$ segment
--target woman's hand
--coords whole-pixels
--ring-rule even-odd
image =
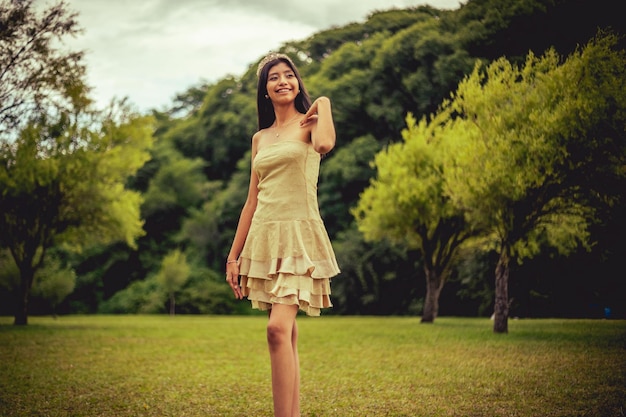
[[[301,126],[305,126],[311,122],[317,120],[319,111],[320,104],[321,102],[322,107],[326,107],[326,108],[330,109],[330,100],[326,97],[322,96],[315,100],[311,105],[311,106],[305,114],[303,118],[300,123]]]
[[[241,288],[239,284],[239,267],[237,262],[231,262],[226,264],[226,280],[232,289],[234,294],[237,299],[243,299],[243,293]]]

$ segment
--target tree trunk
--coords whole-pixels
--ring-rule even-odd
[[[426,292],[424,308],[421,323],[433,323],[438,314],[439,303],[438,303],[442,285],[441,277],[435,272],[430,270],[426,270]]]
[[[14,325],[28,325],[28,304],[30,292],[34,277],[35,270],[31,267],[20,266],[20,283],[18,297],[17,307],[14,318]]]
[[[496,268],[495,275],[495,294],[494,317],[494,325],[493,329],[494,333],[508,333],[508,325],[509,305],[508,290],[509,268],[509,259],[508,248],[503,248],[500,255]]]

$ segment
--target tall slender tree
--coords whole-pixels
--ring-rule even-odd
[[[450,264],[459,246],[475,233],[464,220],[464,213],[445,193],[445,174],[443,168],[446,155],[445,150],[441,145],[438,126],[448,115],[441,113],[429,125],[424,119],[418,125],[412,116],[407,117],[407,128],[403,132],[403,142],[391,145],[375,157],[377,173],[370,186],[363,192],[353,213],[356,217],[359,230],[370,240],[388,239],[412,249],[418,249],[423,256],[427,290],[421,322],[432,323],[438,315],[439,297],[449,271]]]
[[[478,68],[461,83],[452,100],[445,106],[457,116],[447,124],[443,134],[450,140],[455,158],[447,160],[448,192],[455,204],[468,209],[468,218],[471,223],[485,225],[491,231],[484,240],[500,253],[495,273],[494,333],[508,333],[509,298],[508,289],[511,263],[536,255],[543,248],[549,246],[564,254],[590,242],[589,225],[593,223],[595,203],[608,195],[602,185],[589,182],[586,178],[612,178],[611,182],[624,184],[626,105],[626,60],[624,51],[617,49],[617,36],[600,34],[582,49],[571,55],[565,62],[553,50],[538,58],[530,53],[524,66],[517,67],[502,58],[483,69]]]
[[[176,249],[167,254],[163,259],[161,268],[157,275],[157,280],[167,295],[169,300],[169,313],[171,316],[175,316],[176,306],[176,301],[175,296],[176,294],[188,280],[190,275],[190,268],[187,262],[185,254],[178,249]]]

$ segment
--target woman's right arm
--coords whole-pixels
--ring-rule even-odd
[[[257,206],[258,184],[258,178],[252,166],[253,161],[257,151],[258,133],[252,137],[251,166],[250,180],[247,199],[242,209],[235,235],[226,263],[226,278],[228,282],[231,277],[238,278],[239,274],[239,266],[237,261],[243,247],[249,231],[253,215]],[[237,287],[235,294],[238,298],[242,298],[241,290]]]

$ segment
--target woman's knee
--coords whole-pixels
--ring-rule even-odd
[[[288,324],[275,321],[270,321],[267,326],[267,338],[269,346],[277,346],[282,343],[290,342],[292,334],[291,324],[287,325]]]

